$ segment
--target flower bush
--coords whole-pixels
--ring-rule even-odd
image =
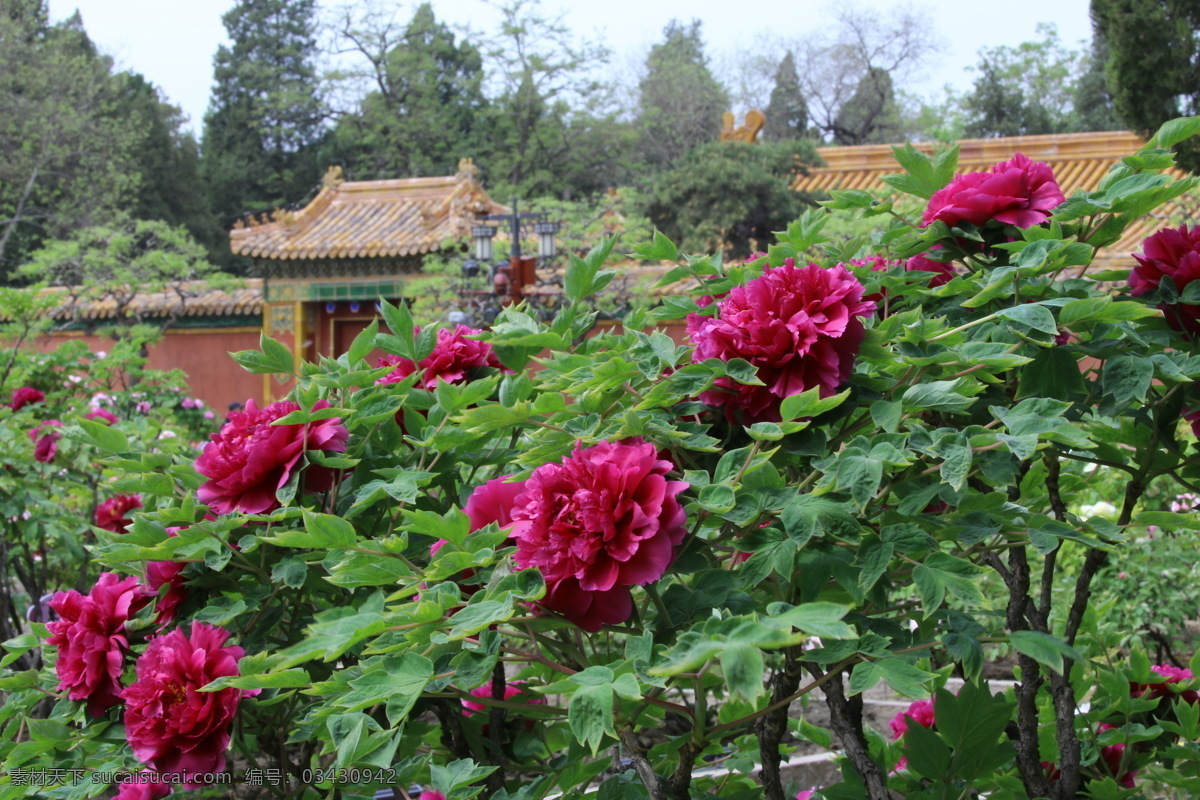
[[[1097,247],[1113,242],[1146,210],[1196,185],[1170,176],[1171,146],[1200,130],[1200,119],[1172,121],[1140,152],[1116,165],[1099,190],[1062,197],[1047,170],[1017,158],[977,178],[955,178],[955,149],[931,157],[901,146],[893,185],[929,205],[923,217],[861,192],[842,192],[789,227],[766,254],[737,265],[681,253],[661,235],[634,255],[676,264],[662,280],[685,290],[595,336],[588,297],[607,282],[611,240],[567,266],[558,313],[543,323],[522,306],[503,309],[491,330],[432,355],[462,331],[416,330],[407,307],[380,304],[388,334],[370,325],[343,354],[294,369],[291,353],[274,340],[235,358],[252,371],[292,374],[290,399],[233,415],[202,452],[135,452],[123,430],[146,421],[121,409],[114,428],[46,408],[45,418],[65,420],[54,466],[34,460],[32,404],[18,436],[29,468],[48,473],[76,443],[108,451],[122,476],[100,494],[141,494],[123,534],[97,528],[84,574],[114,573],[133,590],[117,665],[72,694],[54,670],[70,648],[47,640],[59,620],[25,600],[36,619],[5,645],[12,660],[0,671],[3,789],[15,797],[14,767],[156,775],[175,792],[226,797],[369,798],[382,791],[449,800],[550,797],[784,799],[803,789],[818,800],[914,798],[1132,798],[1168,787],[1191,792],[1200,780],[1200,711],[1182,663],[1154,670],[1144,648],[1120,640],[1092,600],[1093,581],[1136,549],[1135,531],[1196,528],[1191,510],[1163,508],[1164,486],[1200,481],[1200,456],[1185,418],[1200,372],[1194,343],[1159,310],[1171,289],[1110,291],[1125,274],[1085,272]],[[789,785],[781,764],[801,746],[834,750],[842,776],[820,788]],[[861,696],[881,684],[913,700],[897,742],[864,720]],[[823,247],[822,225],[834,210],[888,219],[867,242]],[[1012,687],[982,681],[988,657],[1002,651],[1016,660]],[[85,699],[116,682],[123,702],[89,718]],[[1121,477],[1102,498],[1088,490],[1097,468]],[[654,326],[687,320],[688,340],[678,343]],[[906,269],[920,255],[946,266],[927,277]],[[802,720],[789,716],[796,700],[825,709]],[[64,778],[41,792],[79,793]],[[281,778],[274,787],[249,780],[270,770]],[[376,347],[390,356],[381,368],[366,360]],[[233,783],[207,786],[225,768]],[[879,291],[885,314],[864,298]]]

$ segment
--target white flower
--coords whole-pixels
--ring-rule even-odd
[[[1094,504],[1081,506],[1080,511],[1080,515],[1085,518],[1097,516],[1104,517],[1114,517],[1117,513],[1117,508],[1112,504],[1105,501],[1100,501]]]

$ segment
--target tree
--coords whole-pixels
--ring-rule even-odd
[[[974,137],[1010,136],[1067,132],[1098,129],[1087,125],[1076,107],[1080,99],[1080,81],[1089,74],[1087,70],[1091,60],[1082,53],[1063,46],[1053,25],[1042,23],[1037,28],[1041,40],[1022,43],[1016,47],[986,48],[980,51],[981,59],[973,91],[962,99],[962,106],[967,116],[966,135]],[[1086,102],[1093,105],[1089,118],[1089,124],[1103,124],[1107,122],[1095,104],[1103,105],[1103,98],[1095,95],[1104,88],[1095,86],[1096,76],[1093,72],[1088,79]]]
[[[1091,14],[1097,39],[1102,39],[1107,47],[1106,73],[1117,115],[1133,130],[1149,134],[1166,120],[1196,113],[1200,108],[1200,37],[1200,4],[1190,0],[1091,0]],[[1193,139],[1179,144],[1179,164],[1192,171],[1200,170],[1200,144]]]
[[[852,145],[896,142],[901,135],[901,124],[891,74],[880,67],[871,67],[861,79],[853,95],[842,105],[829,129],[836,143],[842,145]]]
[[[331,148],[351,176],[378,178],[453,174],[461,157],[476,156],[483,137],[479,130],[487,103],[482,91],[483,67],[481,51],[467,40],[459,42],[449,27],[437,20],[429,3],[423,3],[403,29],[396,31],[393,21],[374,9],[357,17],[351,9],[344,10],[339,32],[340,52],[354,52],[366,60],[367,68],[350,73],[344,79],[367,81],[371,88],[352,111],[340,117]]]
[[[222,19],[233,44],[219,48],[214,61],[214,90],[204,124],[201,167],[215,211],[227,218],[248,211],[259,211],[300,201],[320,178],[320,165],[315,163],[314,148],[323,135],[324,105],[317,93],[315,26],[315,0],[240,0]]]
[[[808,107],[801,88],[793,54],[789,51],[780,62],[775,74],[775,82],[766,111],[766,124],[763,131],[763,138],[767,140],[779,140],[803,138],[807,135],[808,121]]]
[[[87,303],[111,301],[116,305],[114,316],[120,325],[140,324],[146,321],[140,313],[130,310],[132,301],[137,294],[167,293],[179,301],[159,324],[164,330],[182,313],[186,300],[199,292],[198,280],[215,278],[215,268],[207,259],[204,249],[183,229],[158,220],[137,220],[125,219],[114,224],[81,229],[67,238],[51,241],[34,253],[20,271],[25,280],[64,288],[66,298],[60,305],[76,313]]]
[[[639,103],[637,122],[642,138],[642,151],[647,162],[658,167],[670,167],[697,145],[717,140],[720,131],[722,114],[729,109],[729,93],[713,76],[709,68],[701,36],[701,23],[694,19],[689,26],[673,19],[664,30],[664,41],[652,47],[646,59],[646,71],[639,84]]]
[[[858,143],[885,139],[898,129],[901,111],[895,104],[894,87],[913,77],[919,70],[926,56],[935,51],[938,41],[929,35],[927,21],[909,9],[898,9],[886,17],[850,4],[838,6],[837,23],[830,31],[793,45],[800,85],[807,102],[811,120],[817,128],[841,143]],[[875,132],[872,126],[879,124],[883,130]],[[852,105],[843,115],[843,106]]]
[[[503,16],[499,32],[487,41],[486,54],[495,91],[488,112],[488,138],[492,146],[490,152],[479,159],[497,191],[523,194],[569,194],[571,189],[563,177],[567,172],[585,170],[592,159],[584,146],[597,126],[612,118],[605,88],[588,74],[595,67],[606,62],[610,53],[604,46],[576,39],[559,17],[545,17],[537,0],[513,0],[500,8]],[[589,111],[582,111],[585,97]],[[601,154],[601,161],[608,160],[608,154]]]
[[[681,158],[676,167],[661,174],[647,191],[643,201],[644,211],[656,228],[690,252],[724,251],[728,257],[742,258],[757,250],[763,250],[774,241],[774,232],[785,229],[807,206],[805,198],[791,188],[797,163],[819,163],[812,141],[792,140],[773,143],[711,142],[698,146]]]
[[[180,109],[166,100],[159,89],[138,73],[124,72],[113,76],[115,99],[109,117],[127,126],[135,134],[135,141],[131,142],[127,170],[137,183],[127,213],[136,219],[161,220],[175,226],[185,226],[191,234],[211,251],[218,248],[227,250],[227,241],[210,212],[207,204],[208,198],[200,179],[198,146],[192,134],[183,129],[184,117]]]

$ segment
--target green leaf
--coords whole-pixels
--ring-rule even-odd
[[[1001,318],[1011,320],[1029,328],[1053,335],[1057,333],[1057,325],[1052,313],[1044,306],[1032,303],[1028,303],[1003,309],[995,313]]]
[[[386,656],[378,667],[371,667],[358,678],[348,681],[352,690],[336,700],[336,704],[346,711],[355,711],[386,702],[386,714],[390,724],[396,726],[410,711],[433,675],[433,663],[427,658],[417,653],[409,652],[399,656]]]
[[[572,695],[568,708],[568,723],[576,741],[588,746],[595,756],[604,740],[606,734],[616,739],[616,734],[613,724],[613,688],[609,685],[583,686]]]
[[[357,546],[358,540],[354,527],[344,519],[331,515],[316,513],[303,509],[304,530],[277,531],[271,536],[259,536],[261,540],[283,546],[310,549],[349,549]]]
[[[599,289],[597,278],[598,271],[607,259],[613,249],[615,237],[604,237],[583,260],[573,254],[569,254],[569,262],[564,277],[564,295],[573,303],[580,301]]]
[[[892,401],[878,400],[873,403],[870,408],[872,419],[877,426],[890,433],[894,433],[898,431],[903,412],[903,404],[899,401]]]
[[[312,686],[312,679],[304,669],[298,668],[293,668],[278,672],[264,673],[239,676],[228,676],[216,679],[204,687],[199,691],[212,692],[227,687],[243,689],[266,689],[306,688]]]
[[[394,306],[385,299],[380,299],[379,304],[379,311],[394,338],[397,351],[396,354],[414,361],[419,361],[420,357],[417,352],[413,320],[406,304],[402,301]],[[376,337],[379,344],[383,345],[383,334]]]
[[[652,243],[636,246],[632,255],[644,260],[675,262],[679,260],[679,254],[676,245],[664,234],[655,228]]]
[[[93,420],[85,419],[78,419],[75,425],[66,426],[63,430],[63,434],[69,439],[93,446],[102,451],[114,453],[120,453],[129,451],[128,439],[124,433],[116,428]]]
[[[853,639],[858,635],[852,627],[841,621],[849,611],[850,607],[826,602],[811,602],[800,605],[773,616],[774,620],[802,631],[807,634],[832,639]]]
[[[1128,355],[1116,355],[1105,362],[1102,374],[1102,384],[1105,394],[1110,395],[1115,403],[1122,404],[1135,399],[1144,400],[1154,375],[1154,363],[1147,358]]]
[[[804,417],[816,417],[842,404],[850,396],[850,389],[826,398],[821,398],[819,388],[815,387],[801,393],[788,396],[783,399],[780,406],[780,413],[783,421],[787,422]]]
[[[1035,358],[1020,369],[1018,389],[1016,399],[1044,396],[1062,400],[1070,400],[1073,396],[1083,393],[1086,389],[1076,358],[1068,351],[1057,348],[1047,348],[1039,351]]]
[[[1017,631],[1010,634],[1010,640],[1015,649],[1056,672],[1062,674],[1064,657],[1077,661],[1082,660],[1083,656],[1079,651],[1057,638],[1043,633],[1032,631]]]
[[[280,583],[291,588],[299,588],[303,586],[307,575],[308,566],[304,559],[298,556],[289,556],[275,564],[272,570],[271,577],[273,582]]]
[[[976,579],[982,570],[969,562],[944,553],[934,553],[913,570],[913,578],[919,590],[926,619],[936,612],[941,605],[947,591],[969,604],[981,604],[985,601],[976,584]]]
[[[838,487],[847,490],[861,509],[873,498],[881,483],[883,472],[883,463],[879,460],[859,455],[843,455],[838,461],[836,474]]]
[[[722,514],[732,510],[736,502],[734,490],[729,486],[722,484],[712,484],[701,488],[698,494],[698,503],[705,509],[713,513]]]
[[[375,344],[375,338],[378,333],[379,327],[378,319],[374,318],[365,329],[358,334],[352,342],[348,351],[348,360],[352,368],[363,362],[374,348]]]
[[[960,433],[948,441],[944,440],[941,444],[941,451],[943,462],[940,468],[940,474],[943,480],[957,491],[962,489],[971,470],[973,455],[972,449],[965,435]]]
[[[901,399],[905,410],[934,410],[954,413],[964,411],[975,403],[974,399],[964,393],[977,393],[982,390],[982,386],[967,384],[964,379],[960,378],[952,381],[933,381],[912,386],[905,391]]]
[[[1147,148],[1156,147],[1169,148],[1176,144],[1197,134],[1200,130],[1200,117],[1193,116],[1173,119],[1163,123],[1148,143]]]
[[[507,597],[504,601],[494,601],[486,600],[470,604],[453,615],[450,621],[454,623],[454,627],[450,630],[448,637],[451,641],[461,639],[475,634],[491,625],[508,619],[513,615],[514,611],[511,597]]]
[[[739,695],[753,702],[764,690],[763,681],[765,668],[761,650],[748,644],[735,642],[723,650],[720,659],[726,683],[735,695]]]

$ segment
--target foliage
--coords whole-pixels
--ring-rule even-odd
[[[895,142],[898,138],[900,121],[891,75],[883,68],[871,67],[861,79],[853,94],[839,109],[831,128],[835,143],[845,145],[852,145]]]
[[[715,142],[700,146],[688,153],[675,168],[662,174],[644,193],[642,200],[646,214],[658,229],[690,251],[720,250],[732,257],[744,257],[756,250],[763,250],[774,241],[774,232],[783,228],[805,208],[805,199],[791,188],[798,165],[818,163],[819,159],[811,142],[807,139],[753,144],[730,142]]]
[[[806,138],[808,134],[808,107],[803,94],[792,53],[788,52],[780,62],[775,74],[775,81],[765,113],[767,121],[762,133],[763,139],[767,141]]]
[[[1200,449],[1181,421],[1199,401],[1197,339],[1173,327],[1156,306],[1195,303],[1195,292],[1166,281],[1139,296],[1108,287],[1126,276],[1080,270],[1149,210],[1195,187],[1197,179],[1173,180],[1173,145],[1200,132],[1200,118],[1171,121],[1099,185],[1048,209],[1043,192],[998,197],[990,219],[925,224],[903,203],[839,190],[825,206],[877,220],[867,264],[822,237],[828,211],[813,209],[785,227],[763,258],[725,266],[719,257],[687,255],[660,233],[633,255],[676,265],[661,281],[686,290],[594,337],[588,298],[611,284],[612,239],[567,260],[561,307],[544,323],[527,306],[505,307],[488,333],[418,331],[407,307],[387,305],[345,354],[298,367],[292,400],[231,419],[201,459],[132,454],[125,439],[82,424],[80,437],[105,450],[146,505],[125,534],[96,533],[92,567],[140,577],[147,562],[175,561],[188,596],[171,631],[147,642],[162,596],[131,615],[123,680],[129,698],[144,697],[148,657],[185,626],[235,637],[237,665],[209,684],[220,746],[232,736],[235,775],[270,769],[289,780],[277,796],[368,798],[386,787],[420,785],[449,799],[571,797],[785,799],[780,763],[799,739],[838,750],[844,781],[818,791],[818,798],[1137,798],[1148,779],[1187,791],[1200,779],[1200,695],[1190,674],[1151,663],[1098,624],[1090,598],[1096,573],[1129,553],[1131,533],[1148,525],[1193,530],[1196,517],[1146,501],[1154,480],[1193,485],[1200,477]],[[172,727],[162,753],[128,747],[119,707],[96,720],[61,692],[57,664],[0,672],[3,790],[26,797],[13,769],[131,771],[179,757]],[[955,148],[930,156],[899,146],[889,184],[919,208],[955,180]],[[892,741],[864,728],[860,695],[881,683],[928,704]],[[1089,469],[1099,465],[1123,474],[1113,519],[1076,503]],[[292,353],[268,337],[235,360],[255,373],[293,372]],[[996,694],[980,680],[987,653],[1002,645],[1017,653],[1016,684]],[[198,713],[197,668],[152,714]],[[788,720],[793,700],[824,697],[829,727]],[[17,658],[53,650],[33,625],[5,645]],[[902,260],[919,255],[952,265],[948,272],[909,271]],[[682,347],[652,325],[681,320],[690,332]],[[65,776],[33,792],[72,793]],[[730,396],[765,399],[742,414]],[[986,574],[1004,593],[988,598],[979,587]],[[998,220],[1025,202],[1020,227]],[[718,759],[734,766],[724,776],[700,767]],[[392,357],[382,370],[369,363],[375,347]],[[956,695],[945,687],[952,672],[968,681]],[[199,501],[221,491],[221,515]],[[814,264],[793,262],[823,244]],[[244,780],[235,795],[259,794]]]
[[[356,17],[347,9],[342,16],[339,34],[342,50],[357,50],[370,65],[365,75],[352,73],[341,78],[361,82],[370,89],[359,92],[355,110],[340,117],[331,143],[333,163],[342,163],[348,175],[360,180],[454,174],[460,158],[478,155],[487,138],[480,129],[486,104],[482,89],[483,61],[478,47],[466,40],[458,41],[450,27],[437,20],[428,2],[418,7],[407,25],[396,31],[394,23],[377,11]]]
[[[315,0],[241,0],[222,16],[231,44],[220,46],[214,60],[214,86],[203,128],[201,171],[210,194],[212,207],[227,219],[248,211],[264,211],[303,199],[320,178],[321,167],[315,163],[314,148],[323,135],[324,108],[316,88]]]
[[[1054,25],[1042,23],[1038,26],[1039,41],[1025,42],[1015,47],[982,48],[973,91],[960,99],[967,116],[966,135],[973,137],[1013,136],[1093,130],[1111,130],[1114,122],[1109,115],[1098,114],[1100,108],[1106,107],[1103,76],[1095,68],[1095,59],[1062,45]]]
[[[132,306],[135,296],[166,293],[170,305],[164,314],[159,307],[150,311],[163,329],[170,326],[182,311],[186,300],[203,290],[228,286],[233,282],[226,276],[223,280],[207,260],[204,250],[182,229],[155,220],[126,220],[109,227],[88,228],[78,231],[69,239],[48,242],[44,248],[32,254],[28,263],[22,266],[21,275],[29,281],[43,283],[61,289],[60,310],[71,314],[75,322],[86,304],[109,301],[115,305],[113,316],[121,326],[148,322],[148,310]]]
[[[1192,3],[1173,0],[1092,0],[1091,11],[1097,39],[1102,39],[1107,48],[1108,58],[1105,68],[1117,115],[1130,128],[1148,135],[1166,121],[1184,114],[1196,113],[1200,99],[1196,77],[1197,32],[1200,28],[1200,9]],[[1181,144],[1180,165],[1192,172],[1200,167],[1200,149],[1193,142]]]
[[[722,114],[729,109],[728,93],[711,74],[704,50],[699,20],[687,25],[673,19],[663,31],[664,40],[651,48],[647,56],[644,74],[639,82],[639,99],[637,123],[641,139],[641,149],[647,163],[659,167],[672,167],[693,148],[718,139]]]
[[[109,73],[112,61],[97,55],[77,16],[52,26],[44,24],[44,10],[27,15],[0,14],[0,266],[5,274],[46,236],[60,236],[81,225],[101,223],[118,208],[136,186],[122,166],[132,141],[133,131],[109,114],[114,99]]]

